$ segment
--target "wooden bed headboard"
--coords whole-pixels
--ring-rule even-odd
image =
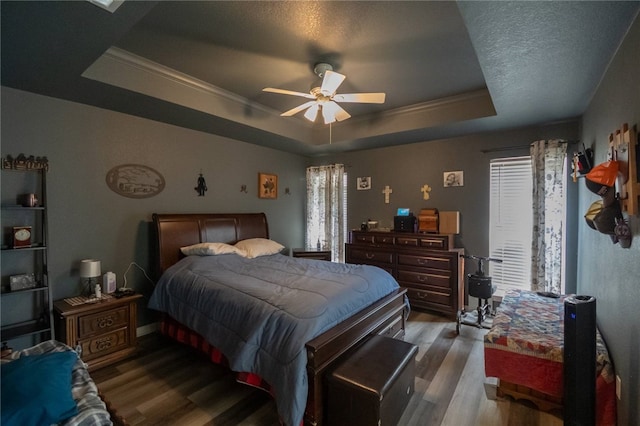
[[[158,256],[157,264],[159,276],[168,268],[182,258],[181,247],[204,242],[219,242],[233,244],[241,240],[252,238],[269,238],[268,226],[265,213],[193,214],[159,214],[155,213],[151,216],[156,228]]]

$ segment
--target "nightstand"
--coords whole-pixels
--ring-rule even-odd
[[[57,339],[74,348],[80,345],[82,360],[88,364],[89,371],[95,370],[130,356],[136,351],[137,339],[136,331],[137,323],[137,300],[143,296],[138,294],[117,298],[113,297],[94,303],[87,303],[73,306],[64,300],[54,301],[54,307]]]
[[[313,259],[331,261],[331,250],[310,249],[294,248],[292,251],[292,257]]]

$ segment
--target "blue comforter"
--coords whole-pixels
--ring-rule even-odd
[[[384,270],[373,266],[344,264],[315,260],[293,258],[278,254],[249,259],[233,254],[214,256],[188,256],[171,267],[163,274],[150,299],[149,307],[166,313],[200,334],[226,355],[233,371],[257,373],[274,388],[277,407],[283,422],[289,426],[297,426],[302,422],[308,391],[305,343],[395,290],[399,286],[394,278]]]

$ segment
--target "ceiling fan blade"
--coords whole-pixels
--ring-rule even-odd
[[[334,94],[339,86],[343,82],[346,77],[344,75],[331,71],[327,70],[324,75],[320,91],[324,96],[330,96]]]
[[[332,102],[336,105],[337,109],[335,116],[337,121],[342,121],[347,119],[351,117],[351,115],[341,107],[337,104],[334,102]]]
[[[353,94],[337,94],[333,96],[333,100],[337,102],[367,103],[385,103],[385,93],[355,93]]]
[[[318,103],[316,102],[315,104],[310,106],[305,113],[304,116],[306,118],[310,121],[313,122],[316,120],[319,107]]]
[[[336,103],[332,101],[322,103],[322,111],[324,119],[326,124],[336,121],[342,121],[347,119],[352,116]]]
[[[297,113],[314,105],[318,105],[316,101],[309,101],[299,106],[287,111],[279,115],[284,116],[286,117],[295,115]]]
[[[280,94],[299,96],[304,97],[310,99],[315,99],[315,96],[310,94],[311,93],[306,93],[281,89],[273,88],[267,87],[269,88],[264,88],[263,91],[268,92]]]

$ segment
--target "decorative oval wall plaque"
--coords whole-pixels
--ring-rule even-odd
[[[110,189],[120,195],[131,198],[145,198],[152,197],[160,193],[165,188],[165,181],[163,176],[155,170],[145,165],[133,164],[124,164],[112,168],[106,175],[106,182]]]

